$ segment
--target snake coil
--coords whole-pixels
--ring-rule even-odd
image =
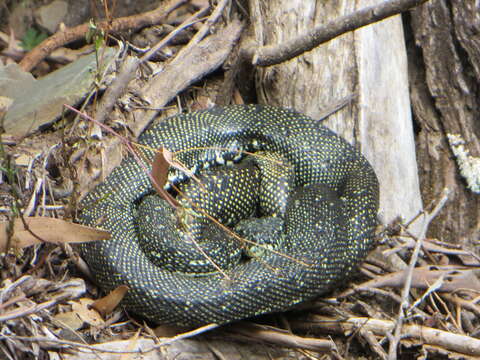
[[[330,290],[353,271],[372,247],[378,207],[378,182],[373,170],[365,158],[344,140],[315,120],[291,110],[257,105],[240,105],[205,110],[171,117],[150,128],[139,138],[139,142],[153,148],[165,147],[174,152],[190,149],[213,149],[184,151],[182,161],[189,167],[196,169],[206,160],[232,158],[241,150],[269,152],[277,154],[292,164],[295,190],[289,197],[282,232],[283,246],[275,252],[266,251],[257,257],[241,261],[228,271],[230,281],[217,272],[195,276],[185,272],[159,268],[151,262],[138,243],[138,222],[135,218],[143,198],[152,193],[149,177],[130,156],[83,200],[79,221],[86,225],[101,227],[111,233],[111,240],[82,244],[80,249],[83,258],[87,261],[98,284],[107,292],[124,283],[130,289],[123,301],[129,310],[157,323],[171,323],[194,326],[213,322],[220,324],[261,314],[285,310],[298,303],[315,297]],[[147,159],[152,160],[155,152],[143,150]],[[227,202],[232,192],[226,191]]]

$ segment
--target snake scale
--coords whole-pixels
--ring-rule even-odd
[[[193,326],[209,323],[221,324],[262,314],[286,310],[296,304],[327,292],[352,273],[372,247],[378,207],[379,190],[376,175],[366,159],[351,145],[315,120],[291,110],[259,105],[236,105],[209,109],[171,117],[151,127],[140,136],[139,142],[154,149],[162,146],[177,154],[185,166],[200,174],[211,163],[221,164],[239,160],[245,152],[273,153],[290,164],[292,171],[292,190],[287,193],[286,207],[281,224],[281,245],[269,244],[274,251],[265,250],[256,255],[235,257],[233,265],[226,265],[227,277],[216,270],[196,275],[188,271],[157,267],[138,243],[140,221],[136,217],[143,201],[155,197],[148,176],[130,155],[99,185],[82,200],[79,223],[99,227],[111,233],[111,239],[81,245],[81,255],[88,263],[96,281],[106,292],[124,283],[130,288],[123,302],[130,311],[154,322]],[[218,191],[226,200],[214,200],[215,203],[240,204],[251,195],[243,190],[244,186],[229,183]],[[230,233],[216,229],[209,232],[221,243],[237,242]],[[182,185],[184,175],[174,171],[170,179]],[[153,150],[142,150],[146,159],[152,160],[155,154]],[[278,234],[266,226],[259,234]],[[276,196],[278,190],[274,189],[269,196]],[[156,199],[157,207],[164,201]],[[167,229],[165,237],[172,232]],[[147,209],[153,206],[146,202]]]

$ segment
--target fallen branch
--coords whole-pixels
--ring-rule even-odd
[[[445,255],[451,255],[464,256],[472,258],[478,262],[474,265],[480,265],[480,257],[471,251],[461,249],[460,246],[456,246],[453,244],[444,243],[441,245],[437,243],[430,239],[426,239],[423,244],[422,248],[426,251],[444,254]],[[382,254],[387,257],[404,249],[413,249],[416,244],[415,240],[409,236],[404,236],[400,235],[395,237],[399,240],[400,245],[397,246],[389,250],[383,251]],[[472,263],[467,264],[472,266]]]
[[[361,291],[368,291],[372,289],[385,287],[404,288],[406,276],[411,276],[410,287],[418,289],[426,289],[437,280],[444,277],[447,280],[439,287],[438,291],[449,293],[453,293],[463,289],[469,289],[473,293],[480,292],[479,282],[472,268],[467,268],[460,266],[444,266],[429,265],[415,268],[410,274],[408,269],[375,277],[374,279],[368,281],[358,285],[341,293],[338,297],[346,297]]]
[[[226,336],[232,336],[236,340],[243,339],[252,342],[264,342],[278,346],[321,352],[331,352],[336,350],[336,344],[330,339],[320,339],[309,337],[303,337],[292,334],[284,330],[269,326],[256,324],[247,322],[239,322],[241,323],[236,323],[226,328]]]
[[[98,24],[98,28],[106,32],[118,32],[126,30],[132,30],[160,23],[165,19],[168,14],[183,4],[188,0],[172,0],[166,3],[162,2],[160,6],[154,10],[141,14],[115,19],[112,21],[103,21]],[[22,69],[29,72],[54,50],[66,44],[76,40],[82,39],[89,30],[90,24],[86,23],[72,28],[68,28],[64,30],[59,31],[43,41],[25,56],[19,64]]]
[[[258,44],[249,46],[245,51],[243,56],[249,57],[254,65],[261,66],[269,66],[282,63],[313,49],[321,44],[329,41],[338,36],[395,15],[408,10],[421,4],[429,0],[393,0],[388,1],[353,12],[355,13],[340,17],[326,24],[317,27],[307,34],[303,34],[279,45],[268,45],[258,48]]]
[[[333,333],[340,334],[348,336],[358,329],[362,328],[369,331],[378,336],[386,336],[395,329],[395,321],[375,319],[364,317],[354,317],[343,320],[336,319],[318,315],[310,315],[307,320],[296,320],[290,323],[293,329],[312,332],[312,331]],[[404,325],[401,330],[401,334],[402,338],[407,338],[418,341],[421,345],[428,345],[439,346],[451,351],[474,356],[480,356],[480,340],[466,335],[462,335],[440,330],[433,328],[414,324],[412,325]]]

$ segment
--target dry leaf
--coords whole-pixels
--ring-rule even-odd
[[[72,330],[76,330],[80,329],[83,325],[84,322],[79,316],[76,312],[71,311],[63,313],[60,313],[54,316],[54,318],[58,323],[58,325],[66,329]]]
[[[24,167],[28,166],[34,157],[34,155],[30,154],[20,154],[19,156],[15,158],[15,164],[18,166],[24,166]]]
[[[154,187],[159,195],[166,201],[173,206],[176,207],[178,206],[178,202],[166,191],[163,188],[167,181],[168,177],[168,173],[169,167],[173,162],[173,154],[168,149],[161,147],[156,153],[153,161],[151,175],[152,182]]]
[[[87,298],[83,298],[76,302],[71,302],[72,306],[72,311],[76,313],[81,320],[91,326],[100,326],[104,325],[104,321],[101,316],[96,310],[91,308],[93,306],[94,300]]]
[[[163,156],[165,161],[171,166],[177,169],[178,170],[183,172],[192,178],[195,178],[194,174],[182,164],[174,159],[174,156],[172,152],[167,149],[163,147],[159,149]]]
[[[152,176],[155,180],[156,183],[154,185],[158,190],[157,186],[163,188],[166,183],[168,178],[169,162],[165,159],[165,154],[169,153],[164,152],[165,148],[161,148],[160,150],[156,152],[153,162],[152,167],[152,173],[151,171]]]
[[[14,219],[14,232],[12,238],[11,246],[15,248],[22,248],[43,242],[60,243],[76,243],[109,239],[111,235],[107,232],[55,218],[41,217],[25,217],[25,221],[30,231],[25,228],[21,218]],[[7,231],[9,222],[0,222],[0,253],[5,252],[8,240]]]
[[[204,187],[202,182],[198,179],[192,171],[188,169],[181,163],[174,159],[174,155],[172,152],[165,148],[161,147],[159,150],[163,157],[162,161],[163,161],[167,162],[170,166],[184,173],[190,178],[194,180],[206,191]],[[168,176],[168,167],[166,172],[165,176]]]
[[[129,289],[129,287],[125,285],[120,285],[115,289],[105,296],[95,301],[91,305],[91,307],[96,310],[104,317],[113,311],[121,301],[124,297],[126,293]]]

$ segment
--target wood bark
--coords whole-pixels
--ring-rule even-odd
[[[472,0],[438,0],[430,2],[412,12],[411,23],[414,37],[410,47],[411,60],[409,65],[413,111],[418,128],[417,146],[422,193],[426,204],[437,198],[444,187],[452,189],[451,198],[439,217],[431,226],[431,235],[454,242],[473,244],[480,238],[480,196],[469,189],[466,178],[460,176],[461,161],[455,157],[448,139],[449,134],[459,135],[465,142],[464,147],[470,154],[472,162],[479,162],[480,148],[480,125],[478,116],[480,108],[479,86],[480,80],[480,22],[478,5]],[[470,182],[476,176],[477,182],[480,173],[471,174]]]
[[[285,63],[257,70],[257,92],[260,102],[278,106],[292,107],[317,119],[325,107],[353,93],[358,95],[353,103],[329,118],[325,124],[359,148],[373,164],[381,183],[381,212],[384,221],[388,222],[399,215],[408,220],[418,213],[422,206],[420,195],[408,90],[406,53],[401,19],[397,16],[341,36],[302,55]],[[268,1],[251,0],[249,4],[253,32],[258,46],[282,43],[314,27],[378,2],[363,0],[315,1],[293,0]]]

